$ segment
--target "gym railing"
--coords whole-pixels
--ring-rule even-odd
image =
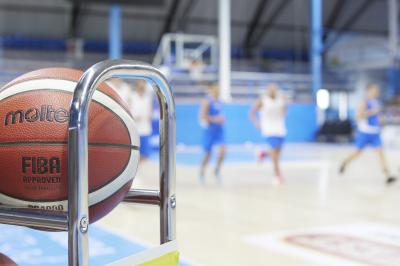
[[[76,86],[71,104],[68,134],[68,213],[52,213],[39,210],[0,207],[0,223],[23,226],[38,227],[46,229],[68,231],[68,265],[73,266],[84,266],[89,265],[88,237],[89,221],[88,182],[88,111],[92,96],[99,84],[112,77],[143,79],[149,82],[155,90],[160,106],[160,157],[159,190],[134,189],[129,191],[124,200],[125,202],[129,202],[153,205],[158,205],[160,210],[160,240],[161,244],[171,241],[175,239],[175,209],[176,205],[175,190],[175,106],[171,90],[165,78],[156,68],[144,63],[125,60],[111,60],[96,63],[84,73]]]

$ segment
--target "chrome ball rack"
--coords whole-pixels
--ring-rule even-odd
[[[129,191],[124,201],[159,206],[160,212],[160,240],[161,244],[171,241],[175,239],[175,211],[176,207],[175,188],[175,106],[171,90],[164,76],[155,68],[150,65],[141,62],[125,60],[110,60],[96,63],[86,71],[76,85],[70,109],[70,116],[68,134],[68,213],[54,213],[46,212],[35,209],[8,208],[3,206],[0,209],[0,223],[23,226],[39,227],[51,230],[59,230],[68,231],[68,266],[84,266],[89,265],[88,238],[89,223],[88,166],[88,111],[92,96],[99,84],[112,77],[118,77],[138,79],[144,79],[150,83],[155,91],[160,105],[160,159],[159,190],[134,189]]]

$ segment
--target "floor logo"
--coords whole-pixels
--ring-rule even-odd
[[[325,265],[367,265],[396,266],[400,265],[400,228],[375,225],[364,225],[343,226],[293,231],[288,231],[262,235],[244,237],[246,242],[278,252],[289,254],[309,260]]]

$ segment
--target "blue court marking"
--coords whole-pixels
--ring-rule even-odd
[[[68,261],[67,252],[67,232],[46,232],[23,227],[0,224],[0,253],[5,254],[15,261],[19,266],[66,266]],[[149,247],[126,238],[121,237],[105,230],[98,226],[92,225],[89,231],[89,244],[90,266],[103,266],[107,264],[147,249]],[[179,265],[186,266],[190,264],[181,262]]]

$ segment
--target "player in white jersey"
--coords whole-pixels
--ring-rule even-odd
[[[120,78],[112,78],[106,82],[115,89],[123,100],[127,103],[130,112],[134,118],[137,130],[140,137],[140,163],[147,159],[150,155],[151,151],[151,147],[149,141],[152,134],[153,105],[153,94],[149,84],[144,80],[136,80],[133,85]]]
[[[261,162],[266,156],[270,156],[272,160],[275,174],[274,183],[277,184],[282,184],[284,180],[281,173],[279,162],[282,148],[287,131],[285,126],[286,108],[286,104],[284,98],[280,95],[278,86],[275,84],[269,84],[266,89],[265,93],[256,101],[251,110],[249,115],[252,122],[257,129],[259,129],[262,135],[265,139],[270,149],[267,151],[261,151],[258,155],[258,161]]]
[[[153,103],[153,96],[145,80],[139,80],[135,81],[134,86],[131,86],[127,83],[120,79],[116,79],[112,81],[118,88],[121,96],[127,103],[130,109],[131,114],[135,120],[137,129],[140,137],[140,160],[142,161],[148,158],[151,152],[151,148],[149,142],[152,132],[152,125]]]

